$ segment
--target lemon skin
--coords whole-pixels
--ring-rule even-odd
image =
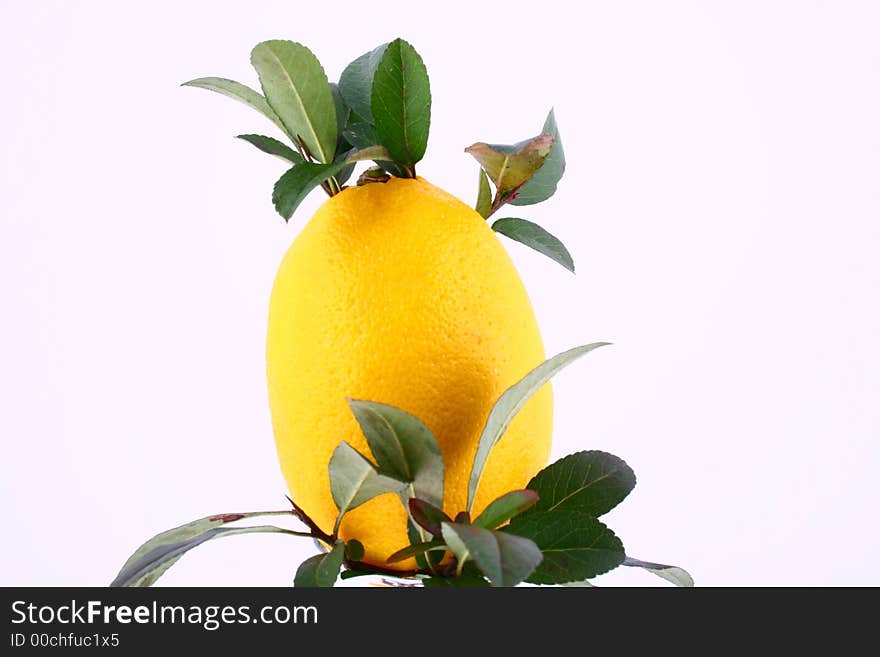
[[[387,182],[347,188],[324,203],[294,241],[280,265],[271,295],[267,341],[267,367],[269,402],[280,465],[292,498],[326,531],[331,531],[337,512],[330,490],[328,463],[335,446],[345,440],[369,458],[369,448],[347,404],[347,397],[393,404],[422,419],[436,436],[446,461],[444,510],[452,516],[465,509],[469,474],[481,431],[491,408],[502,392],[546,358],[532,306],[518,273],[487,221],[463,202],[422,179],[393,178]],[[548,460],[552,429],[552,394],[549,383],[524,406],[490,456],[475,500],[474,514],[504,492],[522,487]],[[339,531],[342,539],[357,538],[366,548],[364,561],[384,567],[387,556],[408,544],[405,511],[397,495],[386,493],[347,513]],[[395,565],[402,570],[414,567],[413,559]]]

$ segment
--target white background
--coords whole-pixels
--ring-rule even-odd
[[[632,496],[607,518],[634,557],[684,565],[702,585],[879,585],[877,513],[880,419],[880,9],[872,2],[795,2],[377,3],[346,13],[344,3],[236,3],[4,2],[0,11],[0,77],[3,81],[0,163],[0,417],[3,531],[0,552],[0,585],[103,585],[141,541],[161,530],[213,512],[284,508],[285,489],[275,458],[264,383],[264,336],[269,289],[282,253],[323,198],[316,192],[286,226],[268,200],[282,164],[232,137],[247,132],[275,133],[272,125],[244,105],[178,83],[213,74],[256,84],[248,53],[259,40],[287,37],[310,45],[334,80],[351,58],[399,35],[414,43],[428,64],[434,98],[431,143],[419,173],[471,203],[475,195],[477,165],[461,150],[474,141],[513,142],[538,132],[549,107],[555,105],[568,158],[567,175],[551,202],[519,211],[564,239],[579,266],[577,276],[516,244],[508,245],[535,304],[549,354],[600,338],[614,342],[557,377],[554,457],[590,447],[615,452],[632,464],[640,480]],[[314,550],[308,541],[269,535],[215,541],[184,558],[161,582],[178,585],[289,585],[297,563]],[[628,571],[601,578],[603,584],[664,584],[647,574]]]

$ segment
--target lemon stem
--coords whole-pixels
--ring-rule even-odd
[[[335,176],[333,176],[328,179],[328,185],[330,189],[330,196],[332,196],[339,193],[341,190],[340,184]]]

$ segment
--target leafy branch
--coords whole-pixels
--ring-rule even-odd
[[[372,160],[387,173],[402,177],[416,178],[415,164],[424,157],[429,133],[431,98],[428,74],[422,59],[411,45],[402,39],[397,39],[358,58],[344,70],[338,84],[330,83],[317,57],[303,45],[292,41],[272,40],[259,43],[251,51],[251,63],[257,73],[262,93],[236,81],[215,77],[196,78],[182,85],[210,90],[243,102],[268,118],[289,141],[289,145],[273,137],[256,134],[238,136],[259,149],[292,165],[274,186],[272,200],[277,212],[287,221],[303,199],[319,185],[331,197],[341,192],[357,161]],[[362,180],[382,182],[381,178],[369,176]]]
[[[540,169],[551,152],[555,139],[553,135],[543,133],[537,136],[510,146],[506,145],[491,145],[479,141],[464,150],[477,160],[495,187],[495,195],[484,218],[489,217],[503,205],[516,197],[520,190]]]
[[[491,145],[479,141],[464,150],[480,163],[478,194],[475,210],[487,220],[506,204],[521,206],[535,204],[548,199],[554,194],[565,169],[564,153],[554,112],[550,110],[540,135],[513,145]],[[493,230],[525,245],[549,257],[574,273],[574,262],[569,252],[561,241],[542,227],[528,220],[515,217],[506,217],[495,221],[491,226]],[[495,189],[493,197],[492,184]]]
[[[600,342],[569,349],[538,366],[502,394],[491,410],[479,441],[469,481],[467,507],[453,514],[443,509],[444,466],[442,452],[430,429],[416,417],[397,407],[366,400],[349,400],[349,406],[367,441],[373,461],[343,441],[337,446],[328,465],[332,497],[339,511],[331,531],[324,530],[290,497],[291,510],[214,515],[162,533],[145,543],[128,559],[113,582],[113,586],[150,586],[187,551],[213,538],[249,533],[274,533],[311,538],[327,549],[301,563],[294,579],[295,586],[332,587],[338,577],[373,575],[419,580],[426,586],[514,586],[521,582],[558,585],[585,581],[620,565],[643,568],[679,586],[693,586],[692,578],[681,568],[628,558],[621,541],[599,518],[617,506],[633,489],[637,480],[630,467],[618,457],[599,451],[585,451],[567,456],[536,473],[524,489],[507,492],[473,514],[477,489],[491,449],[499,442],[516,414],[549,379],[571,362],[605,344]],[[340,531],[345,514],[374,498],[389,493],[396,494],[407,510],[411,542],[387,557],[385,564],[365,560],[365,548],[356,538],[340,539]],[[226,527],[230,523],[256,516],[295,516],[307,530],[297,531],[272,526]],[[415,560],[416,567],[400,568],[403,561]]]

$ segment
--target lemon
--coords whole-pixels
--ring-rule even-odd
[[[325,530],[331,530],[337,513],[330,491],[328,462],[335,447],[344,440],[367,456],[369,448],[346,402],[348,397],[392,404],[422,419],[435,434],[445,460],[445,510],[450,516],[465,509],[468,477],[482,428],[493,404],[503,391],[544,360],[544,351],[530,299],[508,255],[484,219],[466,204],[423,179],[392,178],[387,182],[347,188],[324,203],[290,247],[279,268],[271,294],[267,342],[268,393],[279,460],[291,497]],[[546,385],[520,412],[489,458],[474,505],[476,514],[498,495],[523,486],[548,460],[552,426],[552,392]],[[408,544],[405,510],[396,494],[383,495],[346,514],[339,537],[360,539],[366,550],[364,561],[384,566],[386,557]],[[410,569],[412,560],[397,565]]]

